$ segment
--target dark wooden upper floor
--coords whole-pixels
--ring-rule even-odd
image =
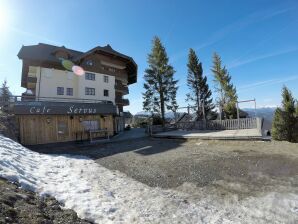
[[[137,82],[137,65],[132,58],[116,51],[109,45],[102,47],[96,47],[86,52],[81,52],[66,48],[64,46],[60,47],[41,43],[37,45],[24,46],[19,50],[18,57],[23,60],[22,75],[22,82],[21,86],[27,88],[28,82],[33,81],[28,76],[29,66],[37,66],[65,70],[61,63],[61,58],[72,61],[76,65],[81,66],[84,70],[99,73],[115,76],[119,80],[124,80],[127,84],[131,84]]]

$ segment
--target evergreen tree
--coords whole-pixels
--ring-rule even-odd
[[[5,79],[4,82],[2,84],[1,90],[1,94],[0,99],[1,97],[0,103],[1,101],[1,107],[4,112],[7,112],[8,110],[9,101],[10,95],[9,87],[7,86],[7,82]]]
[[[145,81],[144,85],[145,91],[143,94],[143,100],[144,98],[143,106],[144,110],[157,113],[161,115],[163,127],[165,123],[165,109],[169,110],[176,111],[178,107],[176,99],[177,85],[178,81],[174,79],[174,74],[175,72],[173,68],[169,63],[169,60],[165,48],[158,37],[154,37],[153,42],[153,46],[150,54],[148,54],[148,67],[145,71],[144,79]]]
[[[296,104],[295,119],[295,124],[296,122],[295,126],[294,131],[294,136],[295,142],[298,142],[298,100],[296,100]]]
[[[297,135],[298,130],[296,129],[297,125],[296,108],[295,104],[295,100],[292,95],[292,94],[288,88],[284,86],[282,90],[282,108],[278,108],[276,109],[273,121],[272,128],[272,135],[273,139],[278,140],[285,140],[291,142],[296,142],[298,141],[297,137],[298,133]]]
[[[222,114],[224,118],[236,118],[237,116],[237,110],[236,106],[237,100],[237,96],[236,89],[231,82],[231,77],[227,70],[225,66],[222,66],[222,62],[220,57],[218,54],[214,53],[213,58],[213,66],[211,70],[212,71],[214,75],[215,89],[219,96],[218,97],[218,103],[220,107],[222,110]]]
[[[211,112],[214,107],[212,103],[212,99],[211,96],[212,94],[207,83],[207,77],[203,75],[202,63],[199,60],[194,50],[190,49],[188,57],[188,63],[187,65],[188,69],[187,84],[191,92],[187,94],[187,98],[186,100],[193,103],[193,104],[189,106],[192,106],[196,108],[197,115],[197,119],[206,119],[207,115],[210,115]]]

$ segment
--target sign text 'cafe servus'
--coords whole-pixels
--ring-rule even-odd
[[[14,106],[14,114],[33,115],[77,115],[104,114],[116,114],[116,106],[111,103],[81,103],[59,102],[45,102],[41,101],[37,102],[29,102],[23,101],[25,102],[16,102]]]

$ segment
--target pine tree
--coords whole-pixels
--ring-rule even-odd
[[[295,121],[294,136],[295,142],[298,142],[298,100],[296,100],[296,106],[295,117]]]
[[[207,115],[209,115],[214,107],[212,103],[212,99],[211,97],[212,93],[207,83],[207,77],[203,75],[202,63],[199,60],[194,50],[190,48],[188,59],[188,63],[187,65],[188,69],[187,84],[191,92],[187,94],[187,98],[186,101],[191,102],[193,102],[189,105],[196,108],[197,115],[197,119],[206,119]]]
[[[272,135],[273,139],[278,140],[283,140],[291,142],[298,142],[297,135],[298,130],[296,129],[297,125],[296,108],[295,104],[295,100],[292,95],[292,94],[289,89],[285,86],[284,86],[282,90],[282,108],[278,108],[276,109],[273,121],[272,128]]]
[[[286,124],[284,118],[284,113],[282,109],[281,108],[277,108],[275,111],[272,123],[272,134],[271,134],[273,139],[281,141],[282,140],[286,140],[286,134],[284,131],[286,128]]]
[[[218,54],[214,53],[213,58],[213,66],[211,70],[212,71],[214,75],[215,89],[219,96],[218,97],[218,103],[220,107],[222,110],[222,114],[224,118],[236,118],[237,116],[237,110],[236,105],[238,97],[237,96],[236,89],[231,82],[231,77],[227,70],[225,66],[222,66],[222,62],[220,57]]]
[[[7,85],[7,80],[4,80],[3,84],[2,82],[1,95],[1,107],[4,112],[7,112],[8,111],[8,107],[10,95],[9,87]]]
[[[145,71],[144,79],[145,81],[144,85],[145,91],[143,94],[144,103],[143,101],[143,107],[145,111],[154,112],[160,114],[162,121],[162,125],[165,126],[165,109],[169,110],[176,111],[178,107],[176,99],[177,85],[178,81],[174,79],[174,74],[175,72],[173,68],[169,63],[169,60],[165,48],[158,37],[154,37],[153,42],[153,46],[150,54],[148,54],[148,67]]]

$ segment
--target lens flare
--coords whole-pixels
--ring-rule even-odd
[[[70,71],[71,71],[75,72],[73,73],[79,76],[81,76],[85,74],[85,72],[83,68],[79,66],[74,64],[72,61],[61,58],[58,59],[61,61],[62,66],[66,69]]]
[[[81,76],[85,74],[85,73],[84,69],[79,66],[75,65],[72,67],[72,70],[76,75]]]
[[[68,60],[62,60],[62,62],[61,62],[64,68],[70,71],[72,71],[72,66],[73,68],[74,64],[72,61]]]

